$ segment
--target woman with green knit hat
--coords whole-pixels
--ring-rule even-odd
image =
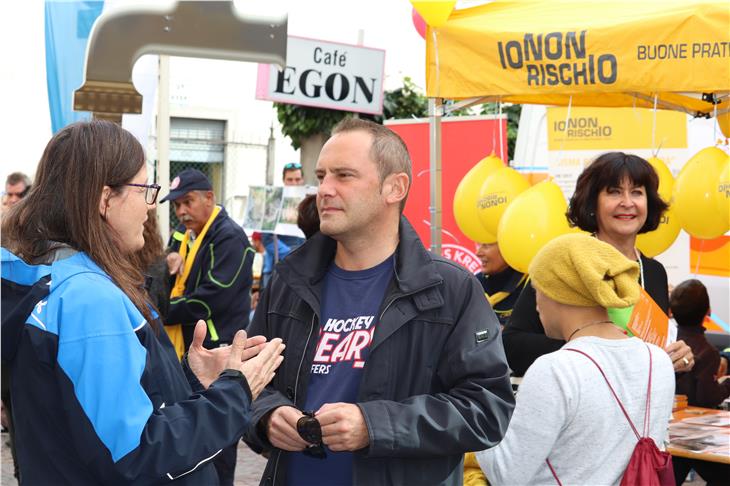
[[[552,240],[536,256],[528,268],[536,294],[538,311],[547,336],[567,342],[560,350],[539,357],[527,371],[519,388],[516,407],[504,439],[497,447],[476,454],[490,484],[557,484],[619,484],[638,439],[592,359],[599,365],[636,428],[642,431],[647,403],[647,386],[651,379],[648,434],[661,449],[666,439],[674,392],[674,375],[672,363],[667,353],[655,346],[629,336],[609,319],[606,308],[626,308],[639,300],[639,265],[623,255],[613,246],[585,234],[568,234]]]

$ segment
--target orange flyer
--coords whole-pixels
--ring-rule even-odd
[[[668,317],[642,287],[640,298],[635,305],[627,326],[632,333],[646,342],[654,344],[661,348],[665,347],[667,341],[669,324]]]

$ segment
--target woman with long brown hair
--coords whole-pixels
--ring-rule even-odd
[[[207,351],[201,346],[206,330],[201,320],[196,327],[193,344],[182,369],[166,334],[158,331],[157,314],[147,301],[141,274],[130,257],[144,245],[143,226],[149,209],[154,209],[159,186],[148,183],[143,149],[131,134],[111,122],[94,121],[71,124],[52,137],[43,154],[31,192],[7,214],[2,227],[2,264],[3,290],[29,289],[26,297],[41,296],[28,315],[18,311],[20,303],[8,308],[3,295],[3,364],[11,367],[11,383],[21,484],[153,484],[172,480],[192,484],[212,484],[218,482],[211,461],[220,450],[236,442],[248,424],[250,403],[271,379],[282,358],[283,345],[278,339],[266,344],[261,336],[247,339],[241,330],[230,347]]]

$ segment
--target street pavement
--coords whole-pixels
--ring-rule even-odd
[[[252,452],[243,442],[239,442],[238,449],[238,456],[235,479],[235,486],[253,486],[258,485],[266,463],[266,459]],[[13,464],[9,448],[6,444],[8,437],[7,432],[0,434],[0,454],[1,458],[0,477],[0,485],[5,486],[17,486],[17,481],[13,476]]]
[[[252,452],[243,442],[239,442],[238,449],[238,455],[235,479],[235,486],[253,486],[258,485],[266,463],[266,459]],[[11,455],[8,447],[6,443],[8,436],[5,432],[0,435],[0,454],[1,456],[0,485],[5,486],[17,486],[17,482],[13,476],[13,467]],[[692,482],[685,482],[683,486],[705,486],[706,483],[700,478],[696,477]]]

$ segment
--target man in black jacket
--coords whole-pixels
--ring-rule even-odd
[[[236,332],[249,326],[250,292],[253,279],[252,274],[253,250],[246,235],[240,226],[228,216],[224,208],[216,205],[211,183],[203,173],[194,169],[186,169],[177,175],[170,184],[171,192],[160,201],[173,200],[177,217],[186,229],[185,233],[176,232],[167,259],[168,269],[173,279],[171,298],[167,315],[166,328],[171,334],[167,325],[181,324],[185,350],[189,347],[192,340],[195,325],[200,318],[207,323],[208,331],[203,346],[209,348],[230,345]],[[221,484],[233,484],[236,455],[235,444],[218,455],[214,461]],[[170,335],[175,345],[174,334]]]
[[[461,484],[463,453],[493,447],[504,436],[514,403],[497,320],[474,276],[454,263],[426,251],[412,227],[401,214],[409,190],[411,175],[410,160],[404,142],[389,129],[368,121],[347,118],[338,125],[320,153],[316,171],[319,182],[317,201],[321,230],[279,264],[262,296],[248,333],[282,337],[287,345],[286,358],[273,381],[254,403],[252,425],[244,439],[255,449],[271,452],[261,484]]]

